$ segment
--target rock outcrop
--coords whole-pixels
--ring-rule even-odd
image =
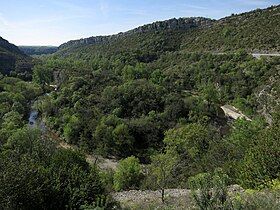
[[[102,42],[106,42],[117,39],[117,38],[137,33],[143,33],[151,31],[156,31],[172,29],[187,29],[199,27],[203,27],[208,26],[214,23],[216,21],[206,18],[200,17],[197,17],[193,18],[181,18],[177,19],[175,18],[164,21],[160,21],[138,27],[136,28],[123,33],[122,32],[114,35],[106,36],[95,36],[87,38],[83,38],[78,40],[72,40],[65,43],[59,46],[59,49],[63,49],[71,47],[77,47],[85,45],[98,43]]]

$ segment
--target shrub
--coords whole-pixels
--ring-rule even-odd
[[[189,184],[192,190],[192,194],[194,201],[194,202],[199,209],[209,210],[216,209],[225,209],[228,204],[227,199],[227,184],[228,176],[219,168],[218,167],[215,171],[213,176],[210,175],[212,174],[206,173],[202,173],[195,176],[189,178]]]
[[[114,189],[117,191],[125,190],[133,188],[138,187],[142,176],[141,171],[140,164],[138,158],[132,156],[130,157],[129,157],[120,161],[117,166],[117,171],[114,176]]]

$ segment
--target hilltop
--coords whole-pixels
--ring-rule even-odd
[[[1,37],[0,38],[0,73],[10,75],[17,75],[21,77],[26,79],[31,77],[31,73],[30,75],[32,64],[32,59],[21,51],[18,47],[13,44],[10,43],[6,40]]]
[[[129,31],[109,36],[101,36],[85,38],[78,40],[73,40],[60,45],[57,55],[64,57],[80,57],[80,58],[99,55],[108,56],[128,53],[135,54],[142,59],[155,59],[161,53],[165,51],[210,52],[229,52],[243,49],[249,52],[274,53],[280,51],[280,45],[279,40],[280,28],[275,26],[280,25],[280,6],[273,6],[266,9],[260,9],[240,14],[232,14],[231,16],[216,20],[201,17],[193,18],[186,18],[172,19],[164,21],[160,21],[135,28]]]

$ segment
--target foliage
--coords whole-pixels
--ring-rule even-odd
[[[279,6],[275,6],[264,10],[256,10],[249,12],[224,18],[217,21],[221,24],[217,24],[211,27],[206,27],[200,30],[191,30],[185,33],[182,40],[183,44],[182,48],[188,51],[219,51],[217,52],[226,51],[232,51],[241,49],[245,49],[249,51],[260,50],[279,51],[279,44],[277,44],[277,32],[274,29],[275,24],[279,24],[279,19],[274,16],[279,12]],[[275,31],[276,33],[271,33],[271,31]]]
[[[256,188],[264,182],[271,181],[271,180],[279,178],[279,170],[280,172],[279,165],[279,158],[280,154],[279,153],[280,149],[279,140],[279,125],[274,125],[269,128],[263,132],[259,134],[254,143],[247,151],[243,161],[240,166],[240,177],[242,185],[249,188]]]
[[[1,184],[0,189],[0,209],[76,209],[85,204],[93,202],[101,196],[106,196],[101,178],[99,176],[99,170],[88,165],[83,155],[73,151],[60,149],[56,149],[55,144],[50,141],[44,130],[26,125],[31,101],[42,93],[41,88],[34,84],[25,82],[19,79],[6,77],[0,77],[0,100],[1,106],[0,111],[1,115],[0,126],[0,180]],[[107,202],[111,203],[111,199]]]
[[[176,163],[176,156],[175,156],[168,154],[158,154],[151,157],[151,163],[148,175],[151,180],[156,182],[156,188],[157,188],[161,189],[162,195],[162,201],[164,204],[165,199],[165,195],[164,192],[165,188],[167,188],[172,179],[172,173]]]
[[[130,34],[107,42],[60,50],[54,55],[42,56],[33,69],[33,83],[28,83],[19,79],[0,75],[0,205],[0,209],[53,209],[103,208],[107,208],[111,202],[105,191],[135,189],[139,188],[142,177],[140,163],[152,164],[148,168],[145,181],[148,189],[160,188],[164,197],[164,189],[168,187],[186,187],[188,178],[197,174],[196,178],[191,178],[193,186],[201,188],[200,193],[195,193],[196,203],[207,208],[222,208],[240,204],[240,208],[254,206],[255,198],[245,197],[245,200],[230,202],[225,191],[225,175],[215,168],[220,167],[228,173],[230,183],[238,183],[247,188],[277,188],[279,176],[279,114],[275,108],[279,92],[279,58],[255,58],[247,53],[253,50],[280,51],[276,38],[279,6],[232,16],[221,20],[211,27],[193,28],[186,30],[164,30]],[[79,152],[57,149],[41,131],[25,126],[32,102],[37,99],[34,106],[48,127],[63,137],[67,143],[74,144],[89,153],[98,153],[106,157],[127,158],[119,161],[117,173],[100,173],[98,169],[90,166]],[[233,121],[225,116],[221,108],[224,104],[233,104],[253,120],[240,119]],[[267,109],[276,112],[273,121],[269,126],[258,116],[262,113],[266,114]],[[21,71],[19,62],[10,74],[25,79],[29,76]],[[2,67],[10,73],[14,60],[10,59],[7,63],[3,63]],[[51,83],[59,85],[56,91],[49,87]],[[0,61],[3,52],[9,52],[0,46]],[[18,52],[14,47],[14,54],[11,58]],[[263,204],[270,199],[264,198]]]
[[[85,160],[85,157],[78,153],[70,150],[66,150],[62,149],[58,150],[46,139],[41,139],[41,133],[31,128],[24,128],[19,130],[13,135],[5,146],[5,150],[0,153],[1,162],[0,167],[0,179],[1,183],[0,190],[0,196],[1,200],[0,207],[6,209],[75,209],[79,208],[81,205],[92,202],[100,196],[105,194],[103,186],[99,176],[99,171],[95,168],[91,168]]]
[[[142,176],[141,172],[141,168],[139,162],[139,160],[133,156],[132,156],[130,157],[129,157],[120,161],[117,166],[117,171],[114,176],[114,187],[116,191],[127,190],[139,186],[140,181]]]
[[[53,79],[53,69],[49,66],[47,64],[45,65],[36,65],[33,69],[33,78],[32,80],[36,83],[40,85],[44,90],[48,87],[45,86],[49,86]]]
[[[236,195],[233,200],[231,209],[266,209],[277,210],[279,209],[279,205],[277,200],[277,196],[279,196],[279,193],[275,192],[265,191],[258,192],[257,190],[257,192],[253,192],[249,193],[248,192],[240,194],[241,195]]]
[[[226,209],[228,204],[227,202],[226,204],[227,198],[227,182],[228,176],[225,174],[223,172],[220,168],[217,168],[212,176],[208,173],[203,173],[189,178],[189,184],[193,191],[192,193],[193,195],[194,200],[198,208],[207,210],[208,209]]]

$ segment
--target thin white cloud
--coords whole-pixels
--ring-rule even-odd
[[[31,19],[19,21],[16,23],[18,26],[25,27],[33,27],[39,24],[50,23],[55,23],[63,21],[78,19],[88,18],[89,16],[85,14],[86,15],[57,15],[50,17],[41,18],[35,19]]]
[[[108,17],[109,15],[109,6],[107,1],[105,0],[100,0],[99,4],[99,8],[101,13],[104,17]]]
[[[208,10],[209,8],[208,7],[193,5],[186,5],[188,4],[184,5],[186,8],[198,10]]]
[[[239,0],[239,2],[246,5],[257,6],[265,6],[272,5],[269,1],[261,0]]]
[[[7,21],[4,17],[0,12],[0,24],[3,26],[9,26],[10,25],[8,21]]]
[[[78,1],[76,4],[68,2],[64,0],[60,1],[54,0],[48,0],[49,3],[52,4],[58,8],[68,11],[74,11],[76,13],[86,13],[91,11],[92,13],[92,8],[87,7],[83,6],[81,6],[81,4],[77,3],[81,1]]]
[[[119,13],[120,12],[122,14],[130,15],[145,16],[150,16],[150,13],[146,12],[148,11],[134,9],[118,8],[113,11],[115,11]]]
[[[15,24],[12,22],[7,20],[4,15],[0,13],[0,32],[3,33],[7,33],[12,31],[16,31],[18,29],[16,24]]]

